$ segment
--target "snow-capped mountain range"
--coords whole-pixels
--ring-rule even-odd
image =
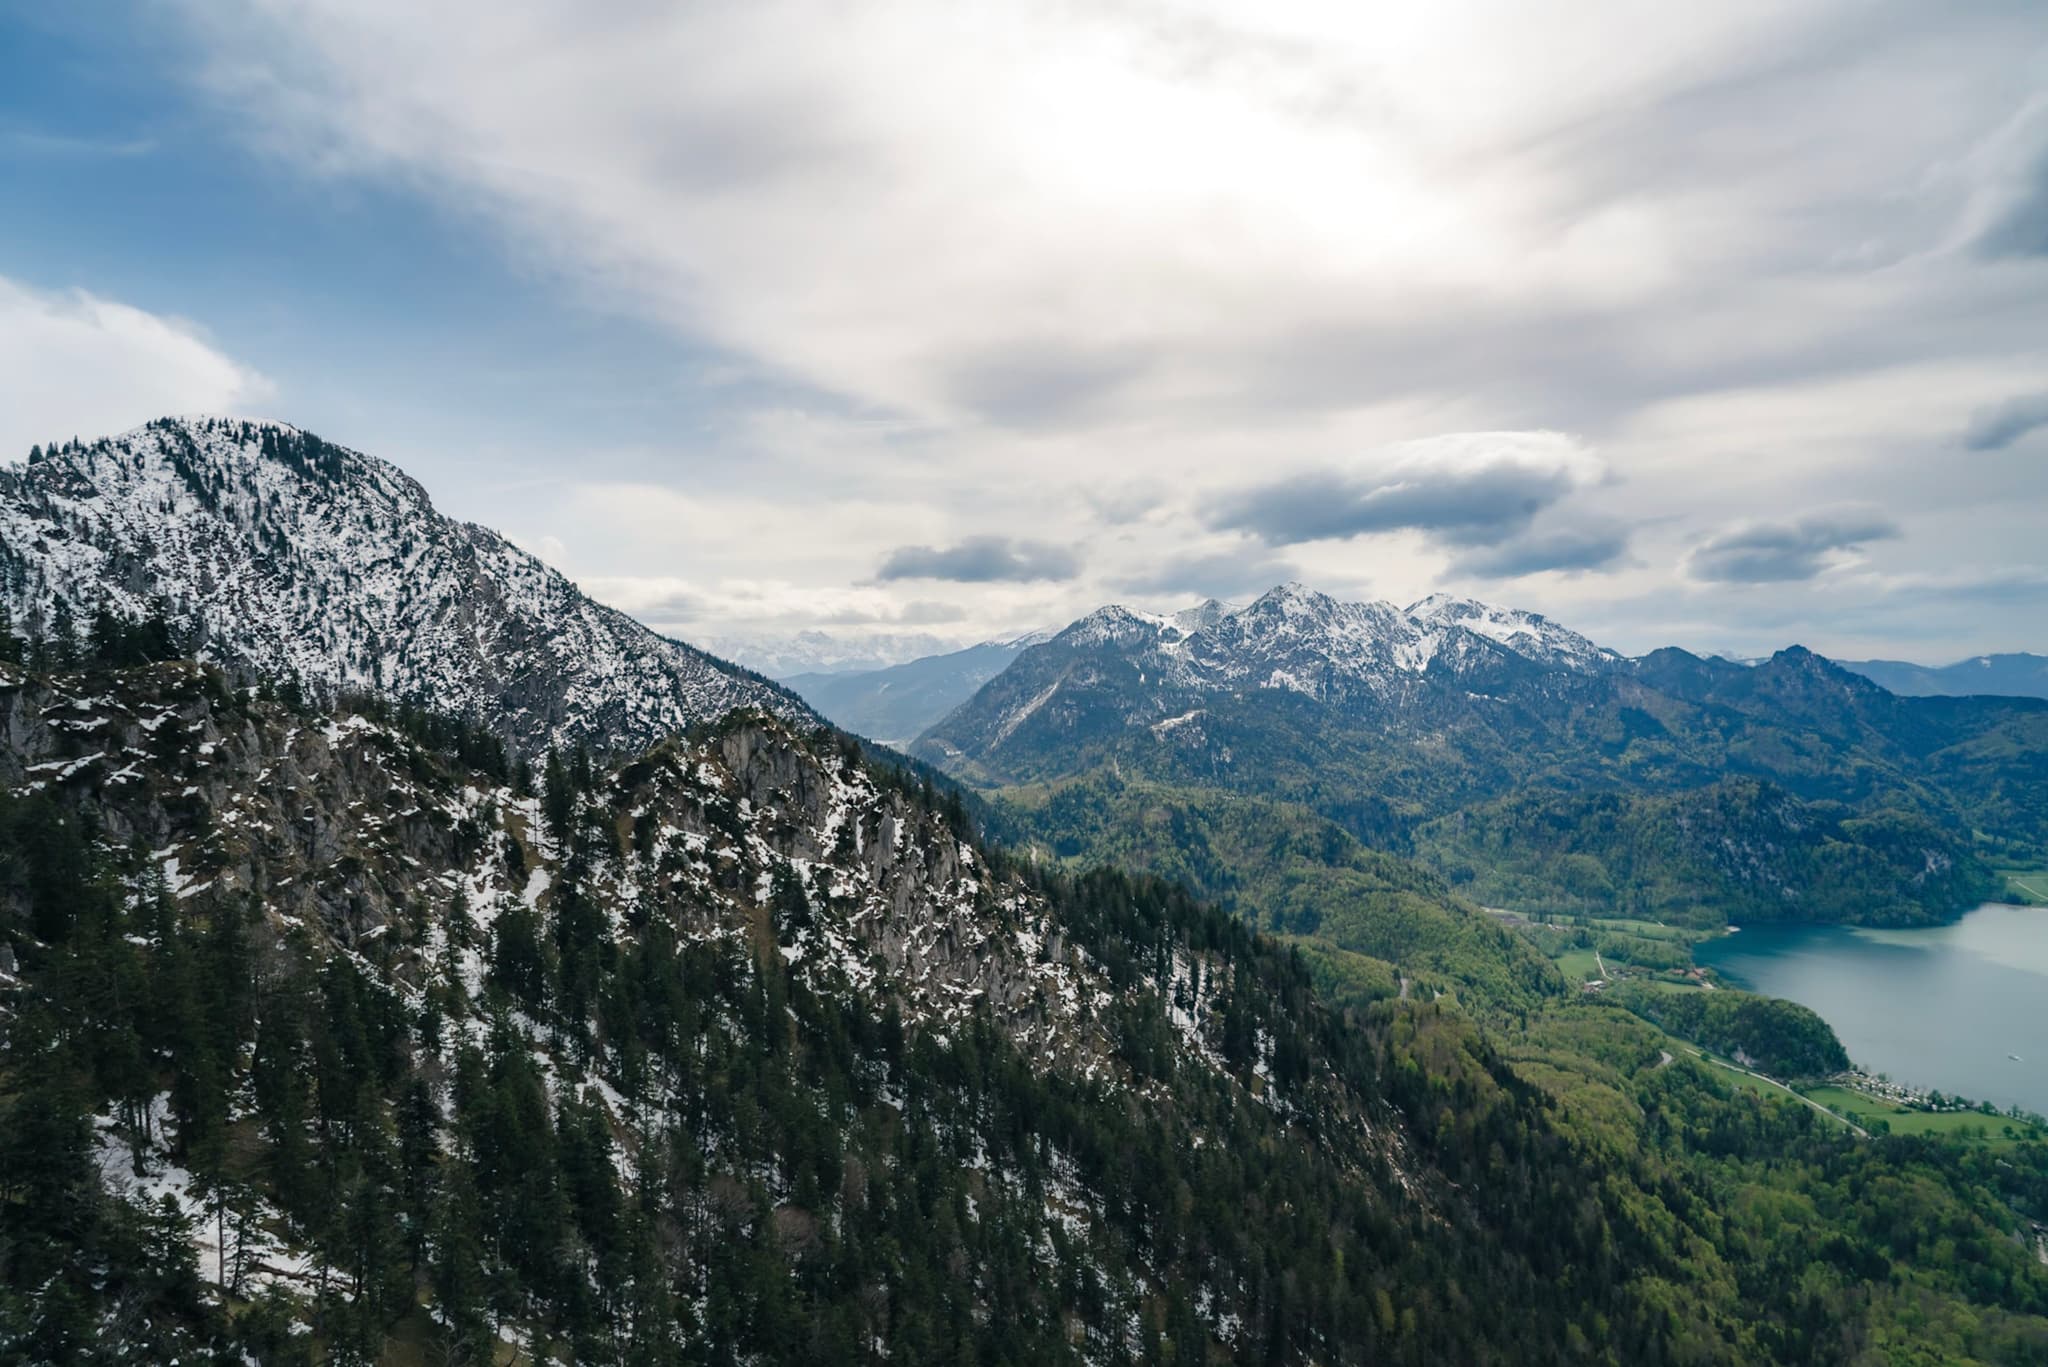
[[[1470,711],[1476,700],[1501,698],[1600,678],[1626,666],[1624,658],[1537,614],[1439,595],[1404,609],[1385,601],[1347,602],[1290,582],[1237,609],[1214,601],[1167,616],[1114,605],[1091,612],[1040,646],[1022,652],[1006,670],[925,733],[915,752],[965,772],[1002,773],[984,762],[1001,749],[1036,748],[1058,736],[1057,746],[1092,745],[1134,727],[1172,728],[1188,722],[1215,697],[1296,696],[1392,727],[1423,730]]]
[[[486,721],[523,748],[588,741],[603,748],[634,747],[746,704],[807,721],[814,715],[794,694],[756,675],[663,636],[582,594],[568,579],[492,531],[441,515],[418,483],[395,467],[281,423],[167,418],[117,437],[57,447],[0,472],[0,594],[19,629],[47,631],[67,615],[80,629],[102,608],[131,621],[161,613],[204,657],[296,681],[314,691],[366,690]]]
[[[1150,614],[1115,605],[1096,610],[1054,637],[1051,644],[1071,649],[1109,645],[1146,654],[1155,678],[1198,689],[1284,688],[1326,701],[1364,694],[1386,700],[1400,694],[1409,680],[1432,669],[1465,672],[1510,655],[1548,666],[1587,672],[1613,667],[1622,657],[1537,614],[1443,595],[1431,596],[1405,610],[1385,601],[1345,602],[1295,583],[1286,583],[1236,609],[1213,600],[1171,615]]]
[[[1117,605],[1104,606],[1057,631],[1040,631],[874,670],[784,675],[786,682],[838,725],[894,743],[908,742],[951,712],[1035,647],[1051,646],[1049,657],[1108,648],[1152,657],[1144,674],[1160,683],[1199,688],[1274,686],[1328,699],[1361,693],[1390,701],[1435,659],[1519,657],[1546,666],[1592,673],[1617,666],[1622,657],[1535,613],[1437,594],[1403,609],[1386,602],[1346,603],[1296,584],[1284,584],[1246,605],[1211,600],[1165,615]]]

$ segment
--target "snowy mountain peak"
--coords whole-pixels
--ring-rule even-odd
[[[1404,609],[1408,615],[1420,621],[1490,613],[1501,610],[1483,601],[1440,592],[1428,595]]]
[[[1089,647],[1107,644],[1124,645],[1155,643],[1164,632],[1173,627],[1173,619],[1137,611],[1120,604],[1110,604],[1099,608],[1072,623],[1053,637],[1053,642],[1075,647]]]
[[[442,516],[419,484],[393,465],[323,440],[288,424],[212,418],[160,419],[121,436],[52,448],[30,463],[0,469],[0,596],[21,628],[43,632],[107,611],[130,621],[161,613],[204,656],[326,692],[347,688],[420,701],[489,722],[522,747],[585,741],[603,748],[638,746],[745,704],[808,720],[810,710],[786,690],[647,629],[584,596],[569,580],[494,532]]]
[[[1176,664],[1159,672],[1170,677],[1186,669],[1206,678],[1242,681],[1262,677],[1276,686],[1321,693],[1339,679],[1385,696],[1397,674],[1419,674],[1439,662],[1444,669],[1474,666],[1505,651],[1546,666],[1576,671],[1605,669],[1621,657],[1536,613],[1445,594],[1430,595],[1404,610],[1384,600],[1346,602],[1294,581],[1274,587],[1239,609],[1212,599],[1165,617],[1111,604],[1086,615],[1052,639],[1065,645],[1158,651]]]
[[[1493,641],[1539,663],[1575,669],[1598,669],[1621,659],[1618,655],[1537,613],[1490,604],[1479,600],[1440,593],[1426,597],[1406,609],[1406,615],[1427,629],[1458,627]]]
[[[1236,609],[1214,598],[1209,598],[1199,605],[1176,612],[1172,619],[1175,626],[1186,635],[1214,626],[1225,617],[1231,615]]]
[[[1189,654],[1213,678],[1285,688],[1323,698],[1360,693],[1383,697],[1402,686],[1396,676],[1425,669],[1433,652],[1424,645],[1421,629],[1390,604],[1378,601],[1344,602],[1295,582],[1275,587],[1238,612],[1227,614],[1189,643]]]
[[[1288,581],[1268,590],[1244,609],[1245,613],[1281,613],[1292,615],[1326,613],[1338,607],[1338,600],[1295,581]]]

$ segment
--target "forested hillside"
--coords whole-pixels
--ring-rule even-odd
[[[1452,813],[1418,829],[1414,842],[1415,855],[1469,895],[1489,904],[1559,915],[1635,916],[1699,926],[1774,920],[1899,925],[1922,923],[1994,897],[1999,886],[1965,837],[1915,812],[1800,799],[1772,782],[1734,779],[1675,794],[1530,791]]]
[[[1616,992],[1617,998],[1634,1011],[1680,1037],[1700,1043],[1739,1062],[1780,1078],[1823,1078],[1846,1070],[1850,1061],[1830,1027],[1814,1012],[1798,1004],[1737,991],[1668,993],[1626,982]]]
[[[1386,995],[1396,995],[1401,975],[1428,997],[1450,992],[1475,1010],[1521,1010],[1565,991],[1562,979],[1526,939],[1507,930],[1440,877],[1416,862],[1371,849],[1343,828],[1297,805],[1198,788],[1125,781],[1108,772],[1079,782],[1009,794],[990,810],[991,829],[1008,842],[1084,866],[1112,864],[1171,879],[1272,933],[1293,938],[1310,950],[1322,945],[1345,952],[1343,962],[1360,971],[1359,955],[1386,967],[1373,975]]]

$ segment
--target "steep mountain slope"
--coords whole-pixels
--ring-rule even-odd
[[[1350,1019],[1319,1007],[1304,962],[1167,886],[1112,874],[1049,879],[965,838],[942,803],[838,737],[747,712],[609,767],[560,766],[527,795],[487,735],[369,702],[326,713],[175,662],[57,674],[0,673],[0,1156],[0,1358],[28,1363],[426,1361],[1044,1363],[1827,1362],[1906,1332],[1934,1358],[2015,1359],[2048,1343],[2048,1276],[2012,1232],[2048,1207],[2048,1153],[2012,1148],[1994,1165],[1912,1144],[1856,1146],[1807,1111],[1733,1091],[1618,1011],[1571,1007],[1541,1015],[1515,1064],[1452,1011],[1387,1000]]]
[[[1963,696],[1994,695],[2048,698],[2048,657],[2030,653],[2011,653],[1980,656],[1946,666],[1928,666],[1899,661],[1840,661],[1841,667],[1869,678],[1899,696]]]
[[[934,655],[879,669],[787,675],[783,681],[823,715],[842,728],[893,745],[907,744],[974,694],[982,685],[1002,672],[1024,649],[1050,638],[1050,633],[1034,633],[1007,640],[984,642],[962,650]]]
[[[1064,783],[1101,771],[1301,805],[1382,849],[1413,850],[1426,823],[1465,812],[1488,834],[1476,844],[1440,829],[1419,845],[1445,872],[1514,874],[1481,886],[1582,904],[1597,888],[1565,889],[1557,856],[1581,845],[1537,847],[1515,821],[1512,799],[1544,804],[1547,828],[1610,821],[1614,802],[1702,792],[1734,776],[1766,782],[1771,794],[1730,804],[1702,796],[1700,829],[1726,830],[1730,811],[1751,813],[1753,858],[1709,858],[1682,842],[1662,842],[1668,867],[1637,859],[1607,895],[1669,903],[1681,888],[1707,916],[1776,905],[1786,917],[1924,919],[1951,915],[1994,887],[1979,856],[2048,848],[2048,704],[2032,699],[1903,699],[1798,647],[1751,667],[1668,649],[1626,661],[1536,616],[1447,599],[1423,600],[1410,615],[1385,604],[1343,604],[1290,584],[1197,627],[1105,607],[1030,651],[919,740],[913,751],[983,786]],[[1860,870],[1835,891],[1878,894],[1862,913],[1828,892],[1826,868]],[[1667,826],[1683,805],[1629,815],[1638,830]],[[1825,830],[1831,853],[1816,863],[1811,844]],[[1612,833],[1587,829],[1586,852]]]
[[[568,580],[493,532],[439,515],[420,486],[394,467],[284,425],[211,419],[164,420],[116,438],[52,449],[25,466],[0,471],[0,591],[15,623],[47,635],[86,625],[103,609],[131,622],[158,613],[207,658],[248,667],[321,693],[352,687],[420,701],[485,722],[523,748],[579,742],[631,749],[740,705],[762,706],[799,718],[809,711],[784,689],[649,630],[582,595]]]
[[[0,1148],[10,1157],[8,1284],[65,1291],[0,1301],[0,1347],[33,1361],[220,1350],[283,1357],[299,1337],[370,1360],[396,1334],[463,1356],[498,1338],[587,1360],[1123,1361],[1140,1354],[1326,1361],[1562,1359],[1568,1326],[1593,1313],[1661,1358],[1676,1347],[1641,1293],[1693,1271],[1664,1253],[1623,1260],[1607,1221],[1634,1222],[1619,1203],[1565,1231],[1540,1216],[1552,1182],[1592,1189],[1538,1094],[1477,1053],[1438,1072],[1491,1098],[1474,1139],[1410,1132],[1400,1113],[1438,1093],[1417,1071],[1382,1085],[1374,1046],[1316,1009],[1298,965],[1180,894],[1107,875],[1079,884],[1033,882],[960,837],[947,816],[828,736],[805,738],[758,712],[527,797],[434,744],[430,719],[295,710],[186,663],[47,679],[0,668],[0,938],[22,947],[6,983]],[[1486,1143],[1527,1152],[1528,1165],[1481,1198],[1460,1190]],[[1700,1317],[1694,1351],[1739,1358],[1747,1332],[1719,1311]],[[1443,1289],[1469,1274],[1519,1323],[1459,1315]],[[1549,1295],[1548,1278],[1569,1263],[1586,1281],[1570,1302]],[[1430,1032],[1452,1056],[1477,1044],[1446,1023]]]

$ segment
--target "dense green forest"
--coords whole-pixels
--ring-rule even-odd
[[[1696,1042],[1780,1079],[1806,1079],[1830,1076],[1849,1068],[1849,1059],[1833,1031],[1819,1015],[1797,1003],[1726,989],[1710,992],[1661,992],[1642,985],[1623,983],[1612,990],[1615,1000],[1676,1036]]]
[[[1174,880],[1270,932],[1396,964],[1430,995],[1449,991],[1487,1008],[1525,1009],[1563,987],[1554,970],[1534,948],[1454,892],[1447,881],[1414,861],[1371,849],[1339,825],[1297,805],[1235,795],[1213,789],[1126,781],[1108,772],[1078,782],[1002,794],[986,816],[992,832],[1020,848],[1041,847],[1074,865],[1116,865]]]
[[[985,1018],[949,1041],[821,999],[750,955],[682,945],[661,927],[608,952],[590,1017],[566,1017],[572,958],[530,925],[499,923],[487,987],[474,1000],[452,979],[415,1007],[352,961],[293,945],[273,972],[259,968],[261,917],[230,901],[175,913],[162,897],[123,913],[103,875],[66,907],[31,979],[45,990],[12,1023],[4,1138],[9,1182],[9,1286],[0,1344],[32,1361],[255,1352],[263,1361],[372,1360],[394,1332],[428,1333],[417,1307],[429,1301],[446,1350],[479,1361],[504,1328],[587,1361],[852,1361],[886,1341],[893,1361],[1077,1361],[1091,1336],[1117,1338],[1131,1315],[1136,1341],[1110,1358],[1204,1361],[1210,1339],[1192,1304],[1204,1284],[1251,1286],[1243,1334],[1260,1352],[1295,1359],[1334,1337],[1347,1360],[1501,1356],[1440,1302],[1464,1274],[1502,1287],[1560,1343],[1589,1311],[1629,1318],[1625,1268],[1607,1266],[1594,1304],[1542,1307],[1534,1290],[1542,1227],[1508,1224],[1475,1265],[1465,1241],[1430,1237],[1425,1212],[1389,1199],[1386,1160],[1352,1138],[1355,1104],[1390,1048],[1313,1012],[1299,970],[1180,895],[1106,876],[1063,888],[1075,930],[1111,964],[1214,952],[1239,1017],[1217,1044],[1233,1073],[1206,1082],[1174,1050],[1157,1007],[1118,1023],[1133,1089],[1078,1084],[1035,1071]],[[146,1153],[152,1136],[223,1232],[195,1263],[189,1213],[110,1200],[94,1189],[101,1154]],[[45,801],[6,811],[7,854],[33,883],[62,885],[87,862],[82,844]],[[1311,1059],[1354,1084],[1282,1127],[1226,1083],[1251,1083],[1252,1035],[1275,1032],[1276,1084],[1292,1089]],[[314,1271],[290,1290],[259,1274],[278,1231],[302,1239]],[[104,1343],[109,1295],[131,1316],[118,1350]],[[1068,1203],[1102,1217],[1070,1230],[1045,1213]],[[250,1308],[230,1322],[218,1312],[247,1294]],[[313,1334],[290,1332],[303,1307]]]
[[[546,756],[531,778],[474,729],[362,702],[333,713],[176,662],[0,679],[11,795],[0,801],[0,937],[17,956],[0,995],[0,1360],[34,1362],[793,1362],[1998,1362],[2048,1359],[2048,1275],[2027,1243],[2048,1208],[2048,1149],[2026,1142],[1992,1154],[1916,1139],[1859,1140],[1812,1111],[1735,1089],[1625,1009],[1568,995],[1546,965],[1493,1000],[1457,965],[1481,932],[1503,934],[1414,867],[1351,853],[1359,919],[1424,916],[1405,959],[1440,953],[1447,996],[1401,1000],[1370,954],[1278,938],[1172,882],[964,845],[958,796],[843,739],[744,716],[625,762]],[[1212,841],[1314,842],[1313,830],[1188,809]]]
[[[1754,779],[1734,779],[1678,794],[1531,791],[1457,812],[1423,826],[1414,837],[1415,855],[1468,895],[1487,903],[1558,915],[1636,916],[1695,926],[1775,920],[1901,925],[1938,921],[1997,894],[2000,884],[1965,841],[1914,812],[1885,808],[1860,812],[1843,804],[1799,800],[1777,785]]]

